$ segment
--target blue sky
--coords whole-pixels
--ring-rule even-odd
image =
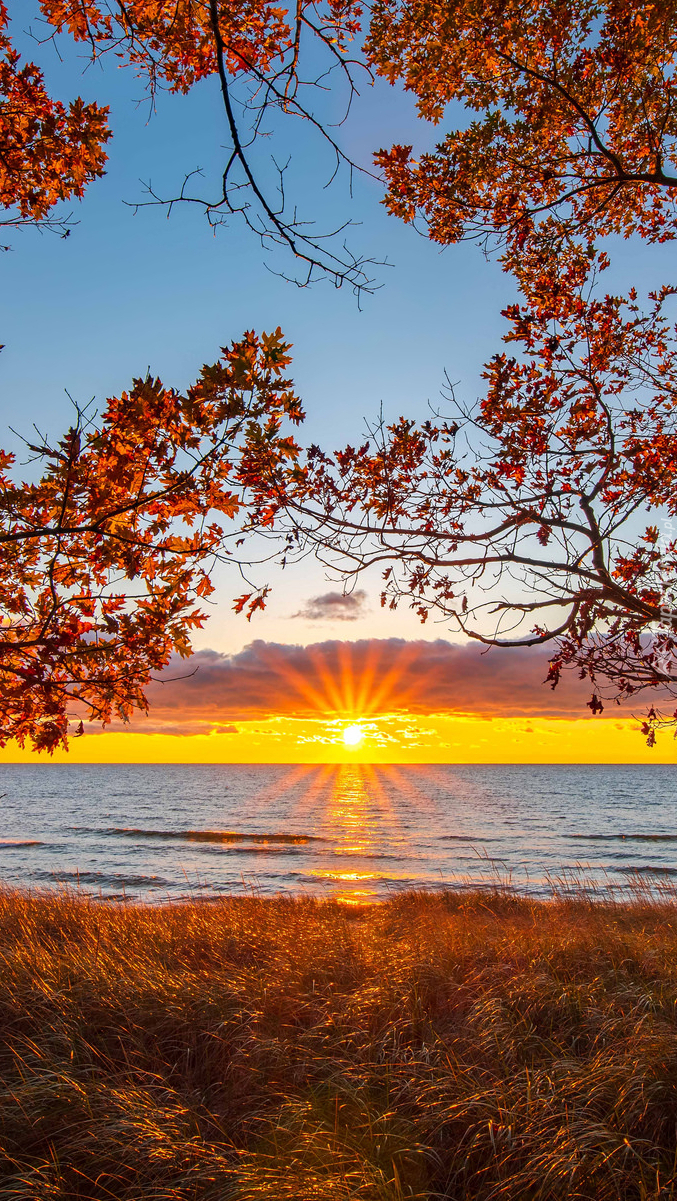
[[[223,159],[224,119],[213,79],[198,85],[188,97],[159,96],[156,114],[150,118],[141,83],[109,59],[81,74],[85,62],[61,39],[62,64],[51,46],[37,46],[24,36],[19,45],[43,66],[51,90],[65,99],[76,94],[110,104],[114,135],[106,179],[91,185],[83,203],[69,206],[80,223],[67,241],[31,232],[14,235],[12,252],[1,258],[4,277],[2,381],[5,397],[18,387],[34,413],[61,413],[64,386],[80,398],[120,388],[147,366],[173,383],[187,384],[201,363],[214,357],[220,345],[248,328],[266,329],[280,324],[295,346],[295,376],[308,408],[310,437],[344,438],[383,402],[392,414],[419,407],[438,396],[445,368],[476,391],[478,366],[499,340],[501,303],[512,295],[510,282],[471,245],[442,251],[384,212],[379,184],[358,177],[352,202],[343,178],[329,192],[321,189],[331,165],[318,144],[298,123],[286,124],[284,147],[273,141],[262,146],[262,155],[293,153],[290,188],[322,230],[345,218],[361,223],[346,234],[355,251],[394,264],[374,270],[382,287],[359,308],[349,290],[336,291],[328,281],[300,290],[266,270],[294,271],[294,265],[283,251],[268,256],[237,219],[214,235],[198,210],[176,208],[170,220],[154,207],[135,214],[123,203],[144,198],[143,179],[169,196],[192,167],[218,168]],[[384,85],[367,92],[340,135],[346,149],[369,168],[372,149],[416,132],[412,103]]]
[[[67,240],[31,232],[14,233],[12,251],[0,257],[3,284],[0,301],[0,399],[2,423],[28,432],[33,421],[49,433],[59,433],[70,420],[66,389],[80,402],[117,393],[148,368],[171,385],[187,386],[205,361],[214,361],[220,347],[249,328],[266,331],[279,325],[294,346],[293,375],[309,416],[302,437],[330,448],[360,437],[364,419],[374,417],[382,403],[387,417],[424,415],[428,401],[438,403],[446,369],[465,401],[479,394],[481,365],[499,346],[504,324],[498,313],[515,292],[511,281],[472,244],[442,250],[385,213],[378,182],[357,178],[352,201],[344,179],[327,192],[321,186],[330,169],[315,141],[299,125],[287,126],[284,154],[293,151],[290,186],[321,229],[348,218],[361,223],[347,233],[353,250],[393,264],[376,270],[381,287],[358,307],[349,290],[338,291],[326,282],[301,290],[266,270],[291,271],[295,266],[281,251],[270,257],[237,219],[214,235],[198,210],[178,207],[169,221],[159,208],[135,212],[123,203],[143,199],[143,179],[168,195],[179,187],[185,173],[198,165],[213,173],[223,160],[224,120],[214,81],[203,82],[187,98],[162,95],[151,119],[141,83],[111,59],[82,73],[86,64],[64,38],[58,49],[35,44],[25,32],[29,21],[15,22],[13,30],[20,51],[43,66],[50,91],[66,100],[78,94],[110,105],[113,131],[107,177],[91,186],[83,203],[71,207],[79,223]],[[253,637],[306,642],[327,636],[438,637],[446,631],[438,625],[423,629],[410,614],[382,615],[375,602],[379,582],[367,583],[366,615],[350,625],[291,620],[305,598],[330,590],[320,568],[308,563],[279,579],[268,612],[250,627],[230,613],[230,597],[239,591],[239,582],[221,574],[214,620],[195,642],[224,651],[237,650]],[[339,134],[345,150],[368,167],[372,150],[395,141],[433,143],[435,132],[417,122],[411,99],[381,84],[365,93]],[[615,275],[641,284],[670,278],[675,249],[626,247]]]

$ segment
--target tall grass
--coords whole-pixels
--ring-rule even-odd
[[[380,906],[355,908],[304,899],[229,898],[213,905],[190,903],[153,907],[108,905],[72,894],[0,893],[0,1197],[236,1201],[399,1201],[403,1198],[504,1199],[595,1198],[624,1201],[677,1198],[677,906],[638,893],[630,903],[587,902],[582,896],[539,903],[497,891],[431,895],[407,894]]]

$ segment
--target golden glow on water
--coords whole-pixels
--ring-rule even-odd
[[[390,865],[385,869],[378,849],[385,843],[397,853],[409,851],[409,841],[405,836],[401,821],[383,784],[382,770],[363,763],[325,768],[316,782],[314,793],[314,824],[319,833],[325,832],[332,840],[332,859],[313,867],[307,874],[327,887],[328,892],[334,899],[349,903],[369,900],[378,895],[381,882],[399,875]]]
[[[160,900],[189,893],[221,895],[224,890],[302,894],[358,905],[411,889],[509,880],[530,889],[548,887],[548,878],[566,880],[562,872],[594,872],[608,891],[622,889],[635,872],[670,872],[670,844],[661,848],[661,836],[649,850],[608,844],[606,829],[611,819],[619,839],[642,818],[635,799],[640,779],[643,809],[670,798],[670,781],[667,775],[589,773],[584,770],[470,769],[421,764],[417,768],[356,763],[314,766],[167,768],[84,771],[7,772],[4,783],[17,803],[7,809],[6,841],[14,841],[10,880],[25,885],[24,870],[78,887],[100,880],[108,895],[122,896],[127,883],[137,897]],[[665,828],[670,839],[671,819],[647,812],[648,830]],[[638,852],[648,867],[635,867]],[[42,842],[25,842],[39,832]],[[54,847],[63,851],[55,863]]]

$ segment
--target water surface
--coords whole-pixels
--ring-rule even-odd
[[[589,879],[615,889],[638,878],[677,883],[677,773],[673,766],[405,766],[358,767],[263,765],[0,765],[0,882],[37,888],[70,885],[99,896],[161,901],[185,895],[209,897],[255,889],[265,895],[284,891],[368,901],[402,888],[452,886],[501,878],[541,895],[548,892],[550,878],[583,871]]]

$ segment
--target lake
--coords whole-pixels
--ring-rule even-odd
[[[226,892],[303,893],[355,901],[378,899],[404,887],[455,887],[501,879],[539,895],[548,895],[551,879],[582,872],[590,882],[613,891],[641,878],[658,885],[677,879],[677,770],[672,766],[509,766],[67,765],[0,765],[0,882],[34,888],[73,886],[93,895],[159,902],[184,896],[215,897]]]

